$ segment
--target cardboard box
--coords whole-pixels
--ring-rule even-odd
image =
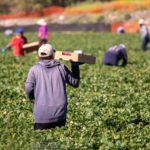
[[[23,45],[23,48],[26,53],[33,52],[34,51],[38,51],[39,46],[39,42],[37,40],[36,42],[28,43]]]
[[[81,62],[89,64],[95,64],[96,60],[96,57],[94,56],[82,54],[79,54],[71,52],[57,51],[55,53],[55,57],[54,58],[59,60],[60,59],[68,61]]]

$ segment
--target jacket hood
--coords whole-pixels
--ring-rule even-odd
[[[60,62],[59,62],[55,60],[42,60],[37,63],[47,68],[50,68],[60,65]]]

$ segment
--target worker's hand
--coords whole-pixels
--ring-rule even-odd
[[[83,64],[85,63],[79,62],[71,62],[71,65],[74,66],[78,66]]]

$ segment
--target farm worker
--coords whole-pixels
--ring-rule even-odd
[[[144,21],[145,20],[141,19],[139,21],[140,30],[142,42],[142,48],[143,50],[147,50],[147,46],[149,41],[149,34],[147,26],[146,26]]]
[[[119,26],[117,29],[117,33],[120,34],[126,33],[125,32],[125,30],[123,26]]]
[[[40,45],[47,43],[48,38],[49,36],[48,32],[47,23],[44,19],[41,19],[37,21],[37,23],[39,26],[38,31],[38,35],[37,36],[40,42]]]
[[[6,29],[4,32],[5,37],[6,36],[9,36],[13,34],[13,30],[11,29]]]
[[[24,44],[28,43],[27,42],[27,38],[24,36],[23,32],[24,34],[23,28],[19,27],[16,29],[16,35],[12,38],[10,42],[6,47],[7,48],[3,48],[6,50],[11,47],[13,47],[13,55],[16,56],[24,56],[23,45]]]
[[[108,49],[108,50],[105,54],[103,60],[103,64],[108,65],[115,66],[119,66],[120,59],[121,60],[123,60],[121,66],[123,66],[127,65],[127,57],[126,48],[124,44],[118,44],[120,45],[116,45]]]
[[[73,87],[77,88],[79,85],[80,77],[79,68],[79,64],[75,62],[71,63],[72,72],[65,66],[59,62],[55,60],[54,59],[54,55],[55,49],[49,44],[44,44],[38,49],[39,62],[31,68],[28,74],[28,75],[25,86],[27,96],[31,101],[33,98],[34,106],[34,130],[41,129],[39,130],[65,126],[67,113],[67,102],[66,83],[67,83]]]

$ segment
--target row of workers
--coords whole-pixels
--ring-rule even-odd
[[[141,39],[141,47],[144,51],[148,50],[149,36],[149,31],[147,26],[144,20],[142,19],[141,18],[138,22],[140,27]],[[123,26],[119,26],[117,30],[117,33],[120,34],[124,34],[126,32],[124,27]]]
[[[13,55],[16,56],[24,56],[23,45],[24,43],[25,45],[28,41],[26,37],[25,38],[24,33],[23,28],[20,27],[16,29],[16,35],[14,36],[6,47],[0,50],[4,52],[5,51],[9,48],[12,47],[13,49]],[[38,20],[37,24],[39,25],[38,32],[37,36],[40,43],[40,45],[44,44],[45,42],[46,44],[49,37],[48,29],[47,28],[47,24],[45,20],[43,19],[39,19],[41,20]],[[147,50],[149,48],[147,48],[149,41],[149,34],[148,29],[146,25],[144,20],[142,19],[140,19],[139,22],[140,30],[141,34],[141,38],[142,42],[141,46],[143,50]],[[119,27],[119,29],[118,33],[125,33],[125,31],[123,27]]]
[[[24,34],[24,31],[22,27],[18,27],[16,30],[16,35],[14,37],[13,36],[11,40],[6,47],[1,49],[2,52],[4,52],[8,49],[12,47],[13,49],[13,55],[16,56],[24,56],[25,54],[24,55],[23,45],[27,43],[28,43],[28,41]],[[47,43],[47,41],[49,37],[47,26],[47,24],[45,20],[43,19],[39,19],[41,20],[38,20],[37,24],[39,25],[37,37],[40,44],[41,45],[45,43]]]

